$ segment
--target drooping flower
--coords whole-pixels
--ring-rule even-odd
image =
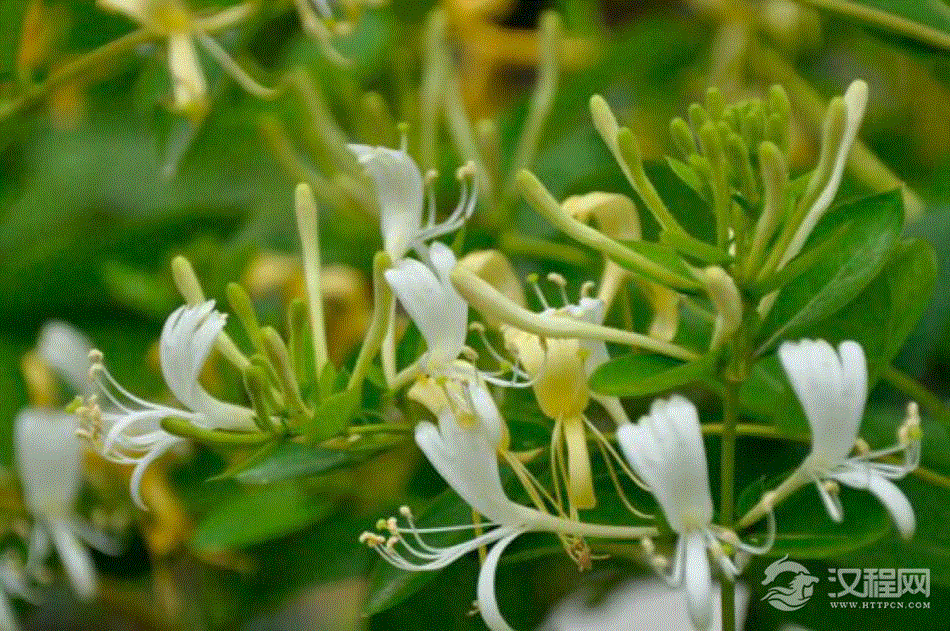
[[[774,537],[774,522],[770,516],[770,535],[763,547],[753,547],[739,541],[735,534],[712,524],[713,508],[709,485],[707,463],[697,411],[691,402],[680,396],[674,396],[667,400],[655,400],[648,414],[637,423],[619,427],[617,434],[618,441],[634,469],[648,485],[659,503],[671,528],[679,535],[670,573],[661,572],[661,564],[655,564],[660,575],[673,587],[685,586],[688,609],[695,628],[705,630],[710,627],[712,619],[712,584],[706,548],[712,553],[728,580],[734,580],[739,571],[721,546],[720,540],[747,553],[760,554],[769,548]]]
[[[43,563],[48,555],[50,543],[55,547],[61,562],[77,594],[84,599],[92,598],[96,592],[96,572],[90,555],[82,541],[106,553],[113,554],[118,552],[114,544],[98,533],[75,513],[75,505],[81,484],[83,444],[75,438],[76,420],[72,415],[28,407],[20,413],[15,422],[15,452],[17,469],[22,483],[25,502],[35,520],[29,547],[28,568],[34,568]]]
[[[678,328],[680,297],[675,291],[659,283],[635,275],[608,257],[605,257],[604,269],[598,287],[597,297],[607,309],[627,279],[632,277],[655,313],[648,332],[655,338],[670,341],[674,338]],[[587,222],[594,218],[600,231],[611,238],[623,241],[640,241],[642,237],[638,209],[629,197],[615,193],[592,192],[585,195],[568,197],[562,204],[565,211],[579,221]]]
[[[379,203],[381,228],[385,250],[393,262],[403,259],[410,250],[415,249],[424,257],[425,242],[457,230],[474,211],[477,199],[474,181],[474,168],[470,165],[461,168],[458,174],[462,184],[462,191],[458,204],[450,216],[440,223],[436,223],[437,211],[434,194],[430,186],[426,201],[426,185],[416,163],[407,152],[390,148],[351,144],[350,148],[374,182]],[[423,219],[424,209],[428,215],[424,226]]]
[[[625,469],[625,464],[588,420],[585,411],[591,398],[595,399],[606,409],[617,425],[630,422],[618,399],[591,393],[587,383],[590,375],[609,358],[605,342],[598,340],[571,338],[544,338],[503,323],[500,329],[508,349],[518,361],[531,381],[540,409],[555,422],[552,443],[552,460],[557,463],[563,460],[566,447],[566,468],[554,467],[562,475],[571,509],[590,509],[596,505],[588,441],[590,432],[611,468],[611,455]],[[560,288],[563,307],[551,307],[533,279],[532,284],[544,308],[541,315],[602,325],[605,312],[604,301],[586,295],[592,284],[584,284],[578,303],[571,303],[566,295],[564,279],[555,273],[548,278]],[[619,485],[615,485],[625,504],[630,505]],[[632,510],[635,514],[643,516],[638,510]]]
[[[399,301],[419,330],[426,342],[427,352],[420,364],[425,372],[431,376],[445,374],[463,351],[468,328],[468,306],[452,284],[449,276],[456,263],[455,254],[445,245],[436,241],[428,250],[428,264],[414,259],[404,258],[394,259],[393,267],[385,272],[385,277]]]
[[[916,414],[911,414],[899,433],[900,441],[896,446],[848,458],[849,454],[855,446],[866,402],[868,381],[866,360],[862,347],[854,341],[843,341],[836,350],[825,340],[804,340],[797,342],[784,342],[779,349],[779,355],[786,374],[801,404],[812,431],[812,449],[799,470],[815,483],[830,517],[840,523],[844,516],[840,498],[828,489],[827,481],[833,481],[854,488],[868,490],[878,498],[889,512],[903,538],[911,537],[915,529],[915,517],[913,509],[906,497],[891,480],[901,478],[918,466],[920,458],[920,424]],[[874,462],[878,458],[899,453],[904,451],[904,462],[900,464]]]
[[[253,410],[216,399],[209,394],[200,383],[200,374],[227,317],[214,309],[214,300],[194,306],[182,306],[170,315],[163,328],[160,339],[160,363],[166,386],[185,409],[146,401],[130,393],[115,380],[103,363],[102,354],[95,350],[89,355],[93,362],[90,374],[104,399],[100,404],[97,396],[92,397],[77,411],[84,423],[79,433],[92,443],[103,456],[115,462],[135,465],[131,482],[131,494],[137,504],[144,508],[140,493],[141,480],[148,466],[172,447],[182,444],[185,440],[166,431],[161,426],[161,421],[168,418],[184,419],[199,427],[235,430],[255,430]]]
[[[248,17],[253,8],[250,3],[240,4],[210,15],[194,15],[181,0],[98,0],[99,5],[104,9],[124,14],[158,36],[167,40],[168,67],[173,86],[173,101],[175,109],[193,115],[200,115],[205,110],[208,88],[204,73],[199,62],[195,42],[199,43],[222,67],[233,78],[249,93],[262,98],[271,98],[275,92],[260,85],[237,65],[228,53],[208,34],[232,27]]]
[[[504,422],[486,389],[467,383],[467,393],[474,415],[463,420],[456,416],[453,405],[443,398],[419,397],[438,418],[438,427],[429,421],[419,422],[415,432],[416,442],[433,466],[453,489],[476,511],[488,520],[479,523],[430,528],[419,528],[407,506],[400,509],[405,525],[395,518],[381,522],[384,534],[368,532],[361,535],[361,541],[375,549],[382,557],[397,567],[411,571],[437,570],[483,546],[492,546],[481,568],[476,589],[479,609],[487,626],[494,631],[512,631],[500,612],[495,595],[495,576],[500,558],[507,546],[520,535],[529,531],[551,532],[560,536],[597,537],[625,539],[636,539],[656,532],[652,528],[590,524],[572,520],[513,502],[507,495],[502,485],[497,455],[504,442]],[[467,541],[444,547],[425,541],[423,535],[479,529],[485,530]]]

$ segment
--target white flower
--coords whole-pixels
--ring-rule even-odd
[[[590,374],[609,359],[604,341],[569,337],[561,338],[544,338],[502,323],[500,328],[507,348],[517,359],[531,381],[540,409],[555,422],[552,441],[552,457],[556,463],[566,446],[566,469],[557,466],[554,471],[566,471],[564,482],[572,509],[591,509],[597,506],[588,443],[588,432],[592,433],[604,455],[612,455],[625,468],[622,459],[586,418],[585,411],[592,397],[605,408],[617,425],[630,422],[619,399],[592,394],[587,384]],[[602,324],[605,312],[604,301],[586,296],[591,284],[584,284],[578,303],[570,303],[566,293],[564,279],[555,273],[548,278],[560,287],[563,306],[558,309],[550,306],[534,280],[532,284],[543,306],[541,316]],[[631,506],[619,485],[614,485],[625,504]],[[631,508],[636,516],[644,514]],[[608,457],[607,466],[613,467]]]
[[[868,386],[867,367],[862,347],[854,341],[841,342],[837,351],[825,340],[803,340],[782,343],[779,356],[787,376],[802,406],[812,431],[812,449],[799,470],[814,481],[831,518],[839,523],[843,518],[843,510],[839,498],[827,488],[826,482],[832,480],[853,488],[869,490],[879,499],[891,515],[902,536],[909,538],[915,530],[915,514],[906,497],[890,480],[901,478],[919,465],[920,453],[919,420],[912,415],[900,433],[901,441],[893,447],[849,458],[848,454],[855,445],[864,410]],[[901,452],[905,451],[905,462],[899,465],[871,461],[876,458]]]
[[[507,497],[501,482],[497,455],[500,442],[504,440],[502,431],[503,423],[493,401],[486,391],[475,384],[467,384],[469,398],[476,417],[464,423],[459,421],[449,405],[435,405],[439,426],[426,421],[418,424],[415,433],[416,442],[433,466],[453,489],[475,510],[489,520],[478,524],[432,528],[418,528],[410,510],[405,507],[399,511],[408,524],[402,527],[395,517],[381,523],[388,536],[365,532],[360,539],[375,549],[384,558],[397,567],[411,571],[437,570],[483,546],[492,546],[481,568],[477,588],[479,609],[486,624],[493,631],[512,631],[499,610],[495,595],[495,575],[502,552],[519,535],[529,531],[543,531],[566,535],[636,539],[656,531],[645,528],[588,524],[549,514],[514,502]],[[422,535],[478,528],[487,530],[465,542],[445,547],[435,546],[423,539]]]
[[[734,580],[739,571],[721,547],[720,539],[747,553],[760,554],[770,547],[774,534],[774,521],[770,518],[770,537],[763,547],[756,548],[740,542],[734,533],[712,526],[713,505],[710,493],[706,456],[697,411],[691,402],[680,396],[674,396],[668,400],[654,400],[648,415],[640,419],[639,423],[620,427],[617,433],[618,441],[634,469],[648,485],[658,501],[671,528],[679,535],[671,573],[662,575],[673,588],[685,584],[688,609],[695,628],[707,630],[712,622],[712,585],[707,553],[708,546],[728,580]]]
[[[473,212],[477,201],[472,167],[464,167],[459,170],[459,178],[462,182],[462,191],[458,205],[452,213],[444,222],[437,224],[434,194],[431,190],[426,203],[425,184],[414,160],[405,151],[355,144],[350,144],[350,148],[374,182],[380,208],[381,228],[385,250],[393,262],[401,261],[411,249],[424,250],[425,242],[457,230]],[[423,208],[428,205],[427,225],[423,226]]]
[[[61,321],[52,320],[45,323],[39,333],[37,343],[37,352],[44,362],[58,374],[73,390],[77,394],[85,396],[91,394],[92,385],[88,372],[88,357],[91,347],[89,340],[82,332]]]
[[[640,629],[649,629],[657,631],[680,631],[689,627],[691,623],[687,609],[678,594],[670,591],[663,581],[653,578],[638,578],[628,581],[604,595],[592,586],[585,586],[556,605],[541,627],[541,631],[608,631]],[[749,590],[741,583],[736,585],[736,629],[743,629],[749,602]],[[721,629],[719,599],[720,587],[716,584],[713,591],[714,613],[712,630]]]
[[[36,520],[30,540],[28,567],[33,568],[45,562],[51,541],[77,594],[84,599],[94,597],[96,590],[96,572],[89,553],[80,539],[106,553],[115,554],[117,550],[114,544],[96,532],[75,513],[75,504],[81,484],[83,453],[82,443],[76,439],[76,419],[72,415],[28,407],[20,413],[15,422],[15,453],[17,469],[22,483],[25,503]]]
[[[437,241],[429,248],[428,265],[417,260],[405,258],[395,259],[394,266],[385,272],[385,276],[399,301],[419,330],[427,345],[427,353],[423,363],[429,375],[443,374],[464,350],[468,321],[468,305],[460,296],[450,280],[450,274],[456,263],[455,254],[445,245]]]
[[[245,19],[249,15],[252,8],[250,4],[235,5],[209,16],[195,16],[180,0],[98,0],[98,4],[104,9],[124,14],[158,36],[167,39],[167,61],[173,85],[174,106],[177,110],[192,114],[202,114],[206,105],[208,88],[204,73],[199,63],[195,42],[200,43],[231,77],[250,93],[261,98],[271,98],[275,93],[259,84],[239,67],[233,59],[208,33],[231,27]]]
[[[140,484],[146,468],[169,449],[186,441],[162,429],[161,420],[168,418],[182,418],[197,426],[216,429],[255,430],[252,410],[215,399],[204,389],[199,380],[201,372],[227,317],[214,309],[214,300],[194,306],[182,306],[170,315],[163,328],[160,339],[160,363],[165,382],[171,392],[186,409],[148,402],[130,393],[116,381],[102,363],[102,354],[94,350],[90,357],[95,361],[89,372],[105,399],[101,408],[95,396],[78,412],[85,423],[81,433],[91,441],[106,458],[120,463],[135,464],[131,485],[132,497],[139,506],[144,507],[140,494]]]

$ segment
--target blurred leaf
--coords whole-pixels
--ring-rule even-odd
[[[26,9],[29,4],[27,0],[6,0],[0,3],[0,24],[5,25],[5,35],[0,38],[0,84],[4,83],[7,78],[13,75],[18,49],[21,44],[22,35],[21,30]]]
[[[301,477],[319,475],[354,462],[355,456],[347,451],[305,446],[292,442],[284,442],[263,460],[234,476],[241,482],[249,484],[268,484]]]
[[[883,367],[890,364],[900,350],[906,338],[917,323],[930,301],[937,278],[936,258],[932,246],[922,240],[912,240],[900,244],[882,271],[858,297],[838,313],[814,326],[806,335],[819,336],[834,343],[849,339],[859,342],[863,347],[869,362],[871,383],[875,382]]]
[[[777,533],[775,543],[765,556],[780,557],[787,555],[796,560],[825,558],[845,554],[869,545],[883,537],[891,528],[889,516],[878,500],[868,492],[855,490],[842,486],[840,496],[844,510],[844,521],[840,524],[835,523],[827,514],[814,484],[807,484],[776,508]],[[757,481],[746,487],[738,497],[738,513],[742,515],[757,503],[765,490],[775,488],[788,476],[789,472],[765,481]],[[764,519],[758,526],[754,543],[760,544],[764,537]]]
[[[750,414],[774,424],[779,429],[792,435],[808,434],[810,429],[801,407],[782,368],[777,354],[772,354],[754,363],[748,378],[740,387],[740,403],[745,414]]]
[[[644,397],[687,385],[700,380],[712,374],[713,363],[711,354],[698,360],[686,363],[661,355],[636,354],[634,353],[614,358],[597,368],[590,378],[590,388],[601,394],[612,396],[629,396]]]
[[[328,517],[334,510],[334,504],[321,497],[308,493],[297,484],[286,483],[258,488],[244,487],[212,508],[197,526],[190,541],[191,548],[204,551],[218,551],[249,546],[294,532]]]
[[[894,190],[843,204],[827,215],[819,222],[806,243],[806,249],[821,241],[822,237],[845,223],[849,227],[835,250],[830,252],[811,269],[782,289],[771,311],[763,324],[761,335],[762,341],[756,354],[762,354],[782,339],[796,336],[815,323],[832,315],[856,297],[882,269],[896,244],[903,224],[903,205],[900,191]]]
[[[941,0],[804,0],[809,4],[840,13],[849,18],[866,23],[878,29],[913,39],[932,46],[938,44],[933,36],[918,32],[917,25],[932,29],[945,36],[940,46],[945,49],[950,48],[947,43],[950,39],[950,7]],[[902,25],[896,25],[897,21],[904,21]]]

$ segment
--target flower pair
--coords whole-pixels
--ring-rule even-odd
[[[247,3],[233,6],[212,15],[194,15],[181,0],[99,0],[99,5],[108,10],[124,14],[141,25],[154,35],[167,40],[167,61],[173,89],[173,108],[195,117],[201,117],[207,106],[208,85],[198,57],[196,42],[220,64],[225,71],[250,93],[261,98],[271,98],[275,92],[260,85],[244,71],[209,33],[219,31],[233,27],[247,18],[253,10],[252,3]]]

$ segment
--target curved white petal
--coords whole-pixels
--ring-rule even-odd
[[[207,85],[202,68],[199,63],[197,54],[192,37],[190,33],[175,33],[168,36],[168,66],[173,85],[174,102],[177,109],[188,111],[203,103],[207,93]]]
[[[427,361],[432,369],[439,369],[456,359],[461,352],[467,332],[467,305],[452,285],[449,275],[456,260],[450,249],[440,243],[434,243],[430,251],[433,263],[432,267],[413,259],[401,259],[391,268],[385,272],[385,277],[402,305],[426,341],[429,356]]]
[[[868,392],[868,372],[866,358],[862,347],[856,342],[849,340],[839,344],[838,348],[842,369],[842,382],[843,408],[847,413],[845,421],[839,431],[846,435],[856,437],[860,428]]]
[[[916,520],[913,508],[905,495],[893,482],[879,475],[871,475],[868,490],[877,497],[889,512],[899,532],[904,539],[910,539],[914,534],[916,527]]]
[[[902,491],[891,481],[866,466],[860,465],[853,465],[847,469],[833,473],[832,477],[839,482],[853,488],[869,490],[882,503],[889,513],[902,537],[908,539],[913,536],[916,526],[916,517],[912,506]]]
[[[91,345],[89,340],[82,332],[62,321],[52,320],[45,323],[40,330],[37,343],[37,350],[41,358],[65,380],[76,393],[85,396],[91,394],[92,385],[88,373]]]
[[[424,185],[422,177],[415,162],[406,152],[382,147],[371,147],[364,145],[348,145],[374,182],[380,207],[381,228],[385,250],[394,263],[403,258],[412,247],[421,225],[424,202]]]
[[[461,427],[449,410],[440,416],[440,425],[438,429],[430,423],[422,422],[417,425],[415,435],[417,444],[446,482],[475,510],[493,522],[504,524],[519,523],[519,506],[510,500],[502,487],[495,446],[482,426],[478,422],[469,427]]]
[[[686,533],[684,579],[688,609],[692,623],[697,630],[702,631],[708,630],[712,624],[713,605],[712,600],[712,583],[704,536],[701,531],[696,530]]]
[[[845,458],[854,445],[863,410],[867,386],[867,369],[861,347],[855,342],[841,343],[841,356],[825,340],[806,340],[796,342],[784,342],[779,349],[779,356],[787,376],[802,406],[812,431],[812,461],[817,470],[827,470],[833,468]]]
[[[480,572],[477,587],[477,598],[482,618],[488,628],[494,631],[514,631],[503,618],[497,603],[495,589],[495,576],[500,559],[506,547],[520,535],[522,531],[516,531],[498,542],[489,552],[485,559]]]
[[[697,411],[691,402],[677,394],[668,400],[656,399],[651,406],[650,414],[641,418],[638,424],[620,427],[616,435],[625,454],[637,473],[645,480],[661,505],[671,527],[679,533],[707,525],[712,519],[713,506],[709,486],[707,461]]]
[[[130,491],[132,500],[137,506],[143,510],[148,510],[148,509],[141,495],[141,489],[143,477],[149,466],[171,448],[182,443],[187,442],[183,438],[169,434],[167,434],[167,438],[151,447],[151,450],[147,452],[144,456],[136,461],[130,481]]]
[[[26,502],[32,512],[45,517],[56,517],[69,514],[78,495],[81,482],[82,464],[82,445],[75,435],[77,421],[75,416],[32,408],[28,408],[20,412],[15,421],[15,450],[16,464],[22,482]]]
[[[474,413],[484,427],[490,441],[493,445],[499,445],[505,436],[505,424],[496,404],[485,386],[473,380],[467,385]]]
[[[97,575],[89,551],[71,531],[65,523],[54,520],[49,522],[50,534],[59,556],[61,562],[77,594],[81,599],[86,600],[93,598],[97,590]]]
[[[226,319],[225,315],[215,310],[215,301],[208,301],[194,306],[185,305],[177,309],[167,318],[160,336],[160,360],[163,376],[168,387],[179,401],[193,411],[201,411],[205,406],[208,396],[201,386],[199,380],[201,371],[210,354],[217,337],[223,329]]]

